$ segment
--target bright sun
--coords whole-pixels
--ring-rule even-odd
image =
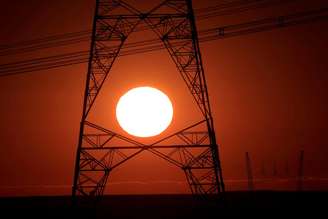
[[[157,89],[150,87],[138,87],[130,90],[121,97],[118,102],[116,109],[116,116],[119,124],[125,131],[131,135],[139,137],[149,137],[157,135],[164,131],[170,124],[172,120],[173,114],[173,109],[172,104],[169,98],[164,93]]]

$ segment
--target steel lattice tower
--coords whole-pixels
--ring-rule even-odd
[[[93,28],[91,46],[83,108],[83,113],[80,125],[80,131],[75,166],[74,183],[72,193],[73,200],[89,198],[93,200],[102,196],[111,171],[135,156],[146,150],[180,168],[184,172],[192,194],[206,197],[219,195],[224,192],[224,186],[218,150],[213,123],[205,77],[192,5],[192,0],[166,0],[147,13],[143,13],[121,0],[97,0]],[[121,51],[127,38],[141,22],[146,23],[149,28],[153,30],[165,46],[201,112],[203,120],[150,145],[144,144],[100,126],[88,120],[88,116],[104,83]],[[116,141],[124,142],[129,146],[115,145]]]

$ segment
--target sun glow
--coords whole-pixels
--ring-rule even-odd
[[[159,134],[165,130],[170,124],[172,120],[173,116],[173,109],[172,104],[169,98],[164,93],[159,90],[155,88],[149,87],[138,87],[130,90],[121,97],[118,102],[116,109],[116,115],[118,122],[122,129],[131,135],[139,137],[148,137],[155,136]]]

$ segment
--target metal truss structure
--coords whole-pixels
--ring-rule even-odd
[[[90,54],[82,115],[75,167],[74,182],[72,193],[73,200],[95,200],[102,196],[111,171],[144,151],[148,151],[176,166],[184,172],[192,194],[200,196],[205,198],[211,196],[219,197],[224,191],[224,185],[213,123],[208,94],[195,21],[191,0],[166,0],[147,13],[143,13],[121,0],[97,0],[94,21]],[[88,120],[88,116],[104,83],[128,36],[133,33],[141,22],[145,23],[147,27],[153,30],[165,46],[201,112],[203,120],[184,129],[149,145],[139,142],[100,126]]]

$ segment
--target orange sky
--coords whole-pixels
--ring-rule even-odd
[[[262,162],[269,176],[275,161],[280,176],[284,177],[286,160],[289,164],[290,176],[296,176],[299,149],[305,149],[305,173],[307,177],[328,178],[328,158],[327,103],[328,84],[326,53],[328,33],[328,22],[319,22],[226,39],[201,43],[202,52],[218,142],[221,146],[220,150],[224,177],[227,181],[227,189],[234,189],[233,180],[245,178],[244,154],[247,150],[252,157],[255,178],[261,178]],[[69,194],[72,181],[86,71],[86,64],[14,76],[0,78],[0,143],[1,147],[0,160],[0,195],[26,195]],[[173,103],[175,112],[172,125],[163,135],[198,120],[195,116],[197,109],[180,77],[168,55],[165,51],[123,57],[118,60],[98,100],[99,110],[94,118],[105,126],[122,133],[114,117],[115,105],[119,97],[130,88],[142,85],[158,87],[168,95]],[[7,0],[2,0],[0,11],[0,45],[56,34],[91,29],[94,1],[69,1],[61,0],[48,2],[35,0],[17,4]],[[183,173],[161,160],[146,153],[124,165],[110,176],[109,193],[188,193]],[[260,10],[250,13],[221,17],[205,22],[197,22],[198,29],[241,22],[254,18],[259,18],[326,6],[325,1],[300,1],[309,3],[290,4],[278,7],[274,10]],[[194,1],[195,8],[208,7],[220,1]],[[0,57],[0,64],[23,58],[31,58],[30,54],[25,54],[20,57]],[[61,48],[60,51],[41,51],[39,56],[71,51],[72,48]],[[80,44],[73,49],[84,50],[89,48],[88,44]],[[144,1],[134,0],[133,4],[142,2],[141,8],[148,8]],[[322,185],[308,188],[328,189],[327,183]],[[239,188],[247,188],[243,183]]]

